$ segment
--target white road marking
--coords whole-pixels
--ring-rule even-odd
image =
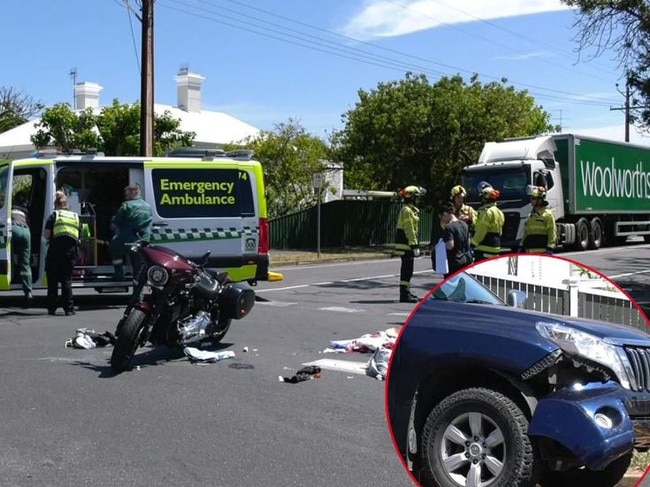
[[[276,288],[263,289],[255,290],[256,293],[297,289],[313,286],[328,285],[338,283],[345,283],[365,281],[370,280],[383,279],[395,277],[399,277],[399,274],[385,274],[387,275],[373,276],[368,276],[357,278],[349,279],[338,281],[333,281],[314,283],[292,286]],[[421,271],[415,271],[414,274],[415,275],[430,273],[434,272],[431,270],[423,270]]]
[[[303,288],[311,286],[311,284],[305,284],[301,285],[291,286],[286,287],[269,289],[265,289],[255,290],[256,295],[258,293],[272,291],[276,291],[289,290]]]
[[[301,364],[304,366],[317,366],[322,369],[352,373],[363,375],[366,375],[367,362],[359,362],[343,360],[329,359],[320,359],[315,361]]]
[[[278,307],[285,307],[295,305],[298,303],[287,302],[271,301],[260,301],[256,303],[258,305],[262,305]]]
[[[628,273],[625,273],[617,275],[608,275],[607,277],[610,279],[615,279],[625,277],[627,277],[640,274],[649,273],[650,273],[650,269],[646,269],[646,270],[637,271]]]
[[[408,312],[396,312],[394,313],[390,313],[387,315],[392,316],[408,316],[412,313]]]
[[[343,312],[352,313],[363,312],[366,310],[360,309],[348,308],[344,307],[332,306],[331,307],[327,307],[317,308],[320,310],[326,311]]]

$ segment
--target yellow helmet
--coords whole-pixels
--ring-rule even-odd
[[[465,197],[467,193],[464,187],[460,185],[457,185],[453,187],[451,191],[450,196],[452,199],[459,194]]]
[[[400,196],[405,199],[411,199],[411,198],[424,196],[426,193],[425,189],[421,187],[413,185],[411,185],[404,188],[399,191]]]
[[[535,187],[531,190],[530,194],[530,198],[546,200],[547,192],[546,194],[546,189],[543,187]]]

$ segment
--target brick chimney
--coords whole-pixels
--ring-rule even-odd
[[[81,110],[88,108],[99,108],[99,94],[103,87],[96,83],[88,82],[79,82],[74,87],[76,109]]]
[[[189,72],[186,68],[182,68],[174,79],[177,84],[177,107],[188,112],[201,112],[201,86],[205,78],[198,74]]]

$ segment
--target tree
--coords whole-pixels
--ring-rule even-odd
[[[307,133],[303,127],[296,121],[290,119],[286,122],[277,124],[273,131],[262,131],[258,136],[245,141],[245,148],[255,150],[255,158],[262,164],[266,187],[268,212],[270,217],[276,217],[313,205],[316,200],[313,191],[313,174],[323,171],[328,152],[327,144],[322,140]],[[226,146],[227,151],[235,146]]]
[[[577,19],[573,25],[579,30],[575,39],[578,44],[578,52],[586,54],[588,50],[593,49],[593,57],[600,56],[609,50],[613,51],[623,71],[622,77],[629,83],[632,95],[632,115],[644,130],[650,130],[650,4],[645,0],[561,0],[564,4],[578,9]]]
[[[31,139],[36,147],[56,146],[65,151],[76,149],[84,151],[93,148],[113,156],[139,156],[140,124],[140,111],[139,104],[123,104],[114,99],[112,105],[105,107],[97,114],[90,108],[77,113],[66,103],[58,104],[44,110],[40,121],[35,125],[38,129]],[[173,118],[170,112],[166,111],[161,115],[156,115],[154,122],[155,155],[162,155],[167,151],[177,147],[191,145],[196,133],[181,131],[180,120]]]
[[[86,109],[79,113],[75,113],[68,103],[59,103],[44,110],[39,121],[35,125],[37,132],[31,136],[31,141],[37,148],[51,146],[58,146],[64,151],[75,149],[86,150],[90,148],[97,148],[102,144],[96,126],[96,118],[91,108]]]
[[[12,87],[0,87],[0,133],[7,131],[26,122],[31,118],[38,114],[43,108],[43,104],[34,100],[31,96],[27,95]]]
[[[507,137],[527,136],[559,130],[549,123],[549,114],[536,105],[533,98],[525,91],[517,91],[504,81],[481,84],[475,74],[467,84],[460,76],[443,77],[431,86],[426,76],[407,73],[404,80],[380,83],[376,89],[370,91],[360,90],[357,105],[343,115],[344,129],[333,134],[332,148],[336,158],[345,164],[346,188],[372,190],[394,190],[412,184],[423,186],[430,191],[430,201],[436,203],[447,199],[449,189],[458,182],[462,168],[472,162],[477,161],[484,143],[490,140],[501,140]]]

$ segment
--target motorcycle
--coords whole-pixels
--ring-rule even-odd
[[[166,247],[144,243],[136,243],[131,248],[131,252],[136,253],[143,264],[138,273],[131,300],[117,326],[115,343],[110,362],[112,369],[121,373],[130,367],[130,362],[137,349],[149,342],[156,346],[163,345],[173,349],[209,342],[217,343],[223,339],[229,328],[233,319],[238,320],[248,315],[254,305],[255,295],[253,290],[245,284],[232,282],[226,273],[205,268],[210,252],[195,262]],[[146,286],[152,291],[147,294],[143,294]]]

